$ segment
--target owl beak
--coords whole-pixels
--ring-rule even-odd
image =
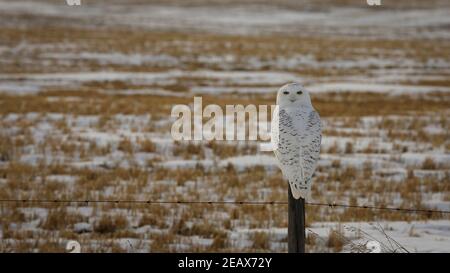
[[[296,99],[289,99],[291,102],[292,103],[296,101]]]

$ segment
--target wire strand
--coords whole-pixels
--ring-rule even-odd
[[[72,200],[50,199],[0,199],[0,203],[42,203],[65,204],[78,204],[101,203],[126,204],[145,204],[149,205],[154,204],[220,204],[249,205],[286,205],[289,203],[285,201],[166,201],[144,200]],[[364,209],[381,210],[402,212],[409,213],[426,213],[430,214],[435,213],[446,214],[450,214],[450,210],[421,209],[392,207],[383,207],[364,205],[363,206],[332,203],[309,202],[305,202],[306,205],[313,206],[324,206],[332,208],[339,207],[347,208]]]

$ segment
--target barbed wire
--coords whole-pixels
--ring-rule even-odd
[[[252,205],[287,205],[288,201],[168,201],[146,200],[73,200],[51,199],[0,199],[0,203],[40,203],[63,204],[77,204],[102,203],[125,204],[141,204],[145,205],[160,204],[208,204],[212,205],[217,204]],[[347,208],[364,209],[381,210],[402,212],[409,213],[426,213],[430,214],[434,213],[445,214],[450,214],[450,210],[422,209],[410,208],[374,206],[368,205],[351,205],[335,203],[305,202],[305,205],[312,206],[324,206],[332,208],[340,207]]]

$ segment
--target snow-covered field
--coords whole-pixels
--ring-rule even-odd
[[[311,92],[314,105],[322,116],[324,131],[321,156],[312,193],[313,202],[444,210],[450,210],[450,17],[448,1],[396,1],[380,8],[370,8],[362,1],[281,1],[277,6],[268,1],[224,2],[211,4],[206,1],[175,1],[144,4],[140,1],[83,1],[82,7],[67,7],[63,1],[0,1],[0,199],[206,201],[286,201],[286,183],[281,176],[272,153],[259,151],[257,142],[174,142],[171,137],[171,107],[176,104],[192,105],[194,96],[202,96],[205,104],[274,105],[276,89],[288,81],[302,81]],[[77,240],[86,252],[227,251],[287,251],[286,234],[287,218],[286,205],[179,204],[49,203],[0,203],[0,252],[41,251],[62,252],[68,240]],[[409,213],[350,208],[307,206],[307,251],[312,252],[341,252],[358,251],[370,240],[380,240],[383,251],[450,252],[450,214]]]

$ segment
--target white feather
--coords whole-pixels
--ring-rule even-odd
[[[280,168],[284,176],[288,180],[294,199],[303,198],[308,199],[310,195],[312,179],[319,157],[320,152],[321,132],[321,127],[319,114],[313,108],[307,91],[300,85],[295,83],[283,86],[278,92],[277,101],[278,106],[275,111],[272,120],[272,141],[275,147],[274,152],[278,160]]]

